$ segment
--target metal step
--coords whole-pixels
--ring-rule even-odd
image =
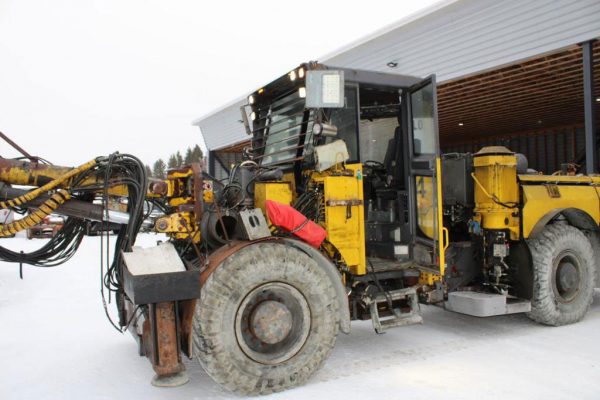
[[[481,317],[519,313],[531,311],[531,303],[525,300],[508,297],[506,295],[471,291],[457,291],[448,294],[448,299],[445,303],[445,309],[464,314]]]
[[[415,288],[405,288],[384,293],[380,293],[373,297],[366,298],[365,303],[369,306],[373,327],[377,333],[382,333],[383,331],[393,327],[404,326],[423,323],[423,319],[419,312],[418,297]],[[384,304],[388,305],[390,300],[393,301],[402,300],[407,299],[407,304],[410,308],[410,312],[403,312],[398,308],[391,309],[392,315],[382,318],[379,313],[379,305]]]

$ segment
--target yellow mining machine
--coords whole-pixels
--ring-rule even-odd
[[[17,210],[33,209],[27,217],[1,227],[0,234],[8,236],[26,228],[53,211],[70,216],[59,234],[35,253],[22,254],[0,249],[2,260],[39,265],[55,265],[69,258],[82,240],[84,220],[122,223],[111,264],[104,273],[104,287],[115,296],[119,317],[115,324],[119,330],[129,329],[154,367],[156,385],[178,385],[187,380],[181,356],[196,357],[211,377],[227,389],[244,394],[264,394],[303,384],[323,364],[335,343],[338,332],[350,333],[350,320],[370,319],[376,332],[421,322],[420,304],[437,305],[453,311],[482,317],[521,312],[546,325],[562,325],[582,320],[591,302],[598,270],[600,209],[598,189],[600,177],[568,174],[540,175],[528,169],[526,158],[503,147],[485,147],[475,154],[440,154],[437,120],[435,77],[423,78],[331,67],[307,62],[251,94],[242,110],[242,121],[252,141],[243,161],[232,166],[228,177],[220,181],[195,165],[170,171],[166,180],[147,180],[142,164],[133,156],[118,154],[97,158],[75,169],[44,164],[42,160],[0,159],[1,207]],[[133,248],[143,217],[145,200],[161,208],[166,214],[155,221],[154,230],[168,234],[169,241],[149,249]],[[92,200],[117,195],[128,197],[126,212],[112,210]]]

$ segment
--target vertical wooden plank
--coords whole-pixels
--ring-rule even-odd
[[[563,143],[564,163],[568,163],[568,145],[567,134],[567,130],[562,131]]]
[[[525,146],[527,159],[530,161],[531,164],[532,158],[532,154],[531,156],[529,141],[530,143],[529,136],[528,134],[526,137],[525,135]]]
[[[572,139],[572,161],[575,161],[575,159],[577,155],[577,142],[576,127],[574,126],[571,131]]]
[[[544,158],[545,166],[544,171],[547,175],[551,173],[549,164],[548,151],[548,136],[546,132],[544,132],[540,135],[543,139],[544,154]]]

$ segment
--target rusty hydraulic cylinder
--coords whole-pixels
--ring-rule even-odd
[[[178,325],[179,326],[177,306],[176,302],[161,302],[163,303],[149,304],[149,320],[144,323],[143,332],[144,347],[147,356],[150,360],[156,374],[151,383],[156,386],[179,386],[187,383],[189,379],[181,359]]]

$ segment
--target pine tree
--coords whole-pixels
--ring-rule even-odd
[[[171,154],[171,156],[169,157],[167,165],[168,169],[172,169],[177,167],[178,165],[178,163],[177,158],[175,154]]]
[[[177,165],[178,167],[182,165],[183,165],[183,158],[180,152],[181,151],[177,151],[176,153],[176,157]]]
[[[203,153],[200,147],[196,144],[193,149],[192,152],[192,162],[201,162],[201,161],[203,158]]]
[[[166,166],[163,160],[159,159],[154,163],[153,168],[153,177],[161,179],[165,179],[166,175]]]
[[[145,167],[147,177],[149,178],[153,177],[153,174],[152,170],[149,165],[146,164]]]
[[[190,165],[192,162],[193,156],[192,149],[189,147],[188,147],[185,154],[184,160],[184,164],[186,165]]]

